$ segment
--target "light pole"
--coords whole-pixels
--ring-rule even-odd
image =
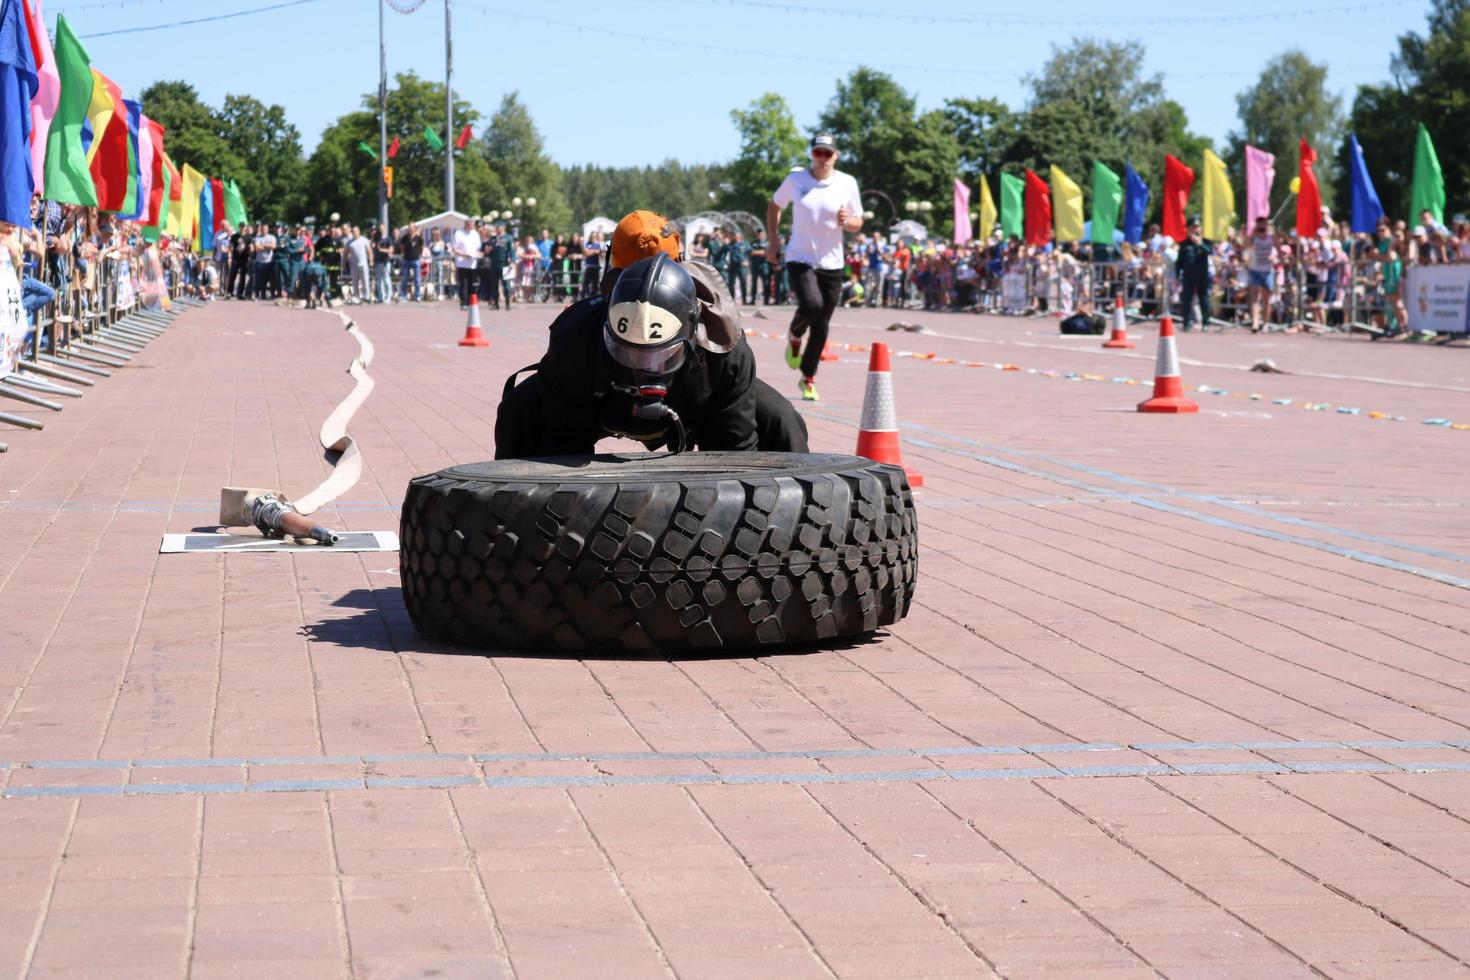
[[[379,22],[380,78],[378,104],[380,120],[380,139],[378,167],[379,222],[385,229],[388,225],[388,204],[385,167],[387,163],[386,108],[386,51],[384,30],[385,18],[385,0],[379,0]]]
[[[453,211],[455,207],[455,178],[453,148],[450,140],[454,133],[453,106],[452,71],[451,10],[452,0],[445,0],[446,113],[446,151],[445,174],[445,211]]]

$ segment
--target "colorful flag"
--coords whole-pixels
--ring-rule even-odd
[[[963,244],[974,238],[969,211],[971,192],[961,179],[955,178],[953,182],[953,204],[954,226],[953,244],[958,245]]]
[[[137,151],[138,159],[136,197],[135,208],[122,217],[126,220],[147,224],[148,210],[153,188],[155,165],[150,120],[140,112],[137,123]]]
[[[1211,241],[1225,241],[1229,236],[1229,231],[1234,215],[1234,196],[1225,162],[1207,147],[1203,152],[1202,225],[1203,237]]]
[[[114,212],[124,211],[129,170],[126,113],[120,86],[92,67],[94,83],[88,114],[89,142],[87,148],[87,160],[97,195],[97,205],[100,210]],[[84,142],[88,139],[84,130]]]
[[[165,152],[164,160],[165,168],[169,175],[168,192],[165,199],[163,225],[164,233],[175,237],[179,237],[184,213],[184,200],[182,175]]]
[[[122,103],[124,110],[122,117],[127,130],[128,164],[124,206],[118,209],[120,213],[133,216],[138,209],[141,157],[138,143],[139,129],[142,114],[140,102],[124,99]]]
[[[0,144],[7,148],[0,155],[0,220],[26,228],[32,227],[30,208],[35,182],[29,143],[32,124],[30,101],[37,94],[39,83],[34,56],[22,5],[18,0],[6,0],[0,6]]]
[[[423,133],[426,142],[430,145],[433,150],[438,151],[444,149],[444,141],[437,132],[430,127],[426,126]]]
[[[1024,198],[1025,182],[1022,178],[1002,172],[1000,176],[1000,187],[1001,193],[1000,216],[1003,236],[1007,239],[1023,237],[1024,231]]]
[[[147,134],[148,154],[151,162],[146,205],[140,220],[144,226],[159,225],[163,203],[166,199],[165,172],[163,154],[163,136],[164,130],[161,124],[145,116],[143,120]]]
[[[36,193],[44,193],[44,180],[46,145],[51,121],[55,113],[60,92],[60,82],[49,35],[46,29],[40,0],[25,0],[24,9],[27,21],[27,29],[38,74],[38,89],[30,105],[32,120],[30,144]]]
[[[224,184],[219,178],[210,180],[210,189],[212,196],[212,210],[213,222],[212,231],[216,234],[222,230],[224,224],[227,220]]]
[[[368,155],[376,162],[379,158],[378,153],[365,141],[360,141],[358,145],[359,150],[360,150]]]
[[[1446,198],[1443,173],[1427,128],[1420,122],[1417,131],[1412,182],[1410,215],[1412,223],[1418,223],[1422,214],[1427,209],[1437,223],[1443,223]]]
[[[205,176],[186,163],[182,169],[182,196],[178,233],[180,237],[193,240],[196,248],[201,247],[201,239],[199,234],[201,197],[205,184]]]
[[[456,149],[464,149],[473,137],[471,125],[465,125],[456,139],[455,145]]]
[[[1123,202],[1123,187],[1118,175],[1100,161],[1095,161],[1093,171],[1093,190],[1090,241],[1094,244],[1112,245],[1117,227]]]
[[[387,148],[387,158],[391,160],[396,156],[400,148],[400,142],[399,137],[395,135]]]
[[[56,69],[60,83],[57,107],[48,130],[44,172],[44,185],[48,199],[85,206],[97,206],[96,190],[88,166],[82,139],[82,130],[92,98],[93,79],[88,56],[63,15],[58,15],[54,50]]]
[[[198,199],[198,210],[195,237],[195,244],[201,253],[212,250],[214,233],[213,198],[211,182],[208,178],[203,178]]]
[[[1123,226],[1125,240],[1131,243],[1137,243],[1143,240],[1145,219],[1150,198],[1150,192],[1147,184],[1133,168],[1130,161],[1125,166],[1125,192]]]
[[[232,179],[225,185],[225,211],[227,219],[237,230],[248,223],[247,213],[240,190],[236,181]]]
[[[1083,193],[1080,186],[1063,172],[1060,167],[1053,163],[1049,172],[1055,236],[1057,242],[1074,242],[1083,239],[1084,225]]]
[[[1194,171],[1170,154],[1166,154],[1164,190],[1162,209],[1162,234],[1180,243],[1187,236],[1185,217],[1186,204],[1195,179]]]
[[[998,215],[995,203],[988,184],[988,179],[982,174],[979,180],[980,194],[979,209],[979,234],[982,241],[988,241],[994,233],[995,226]]]
[[[1246,144],[1245,155],[1247,201],[1246,225],[1252,227],[1258,217],[1270,217],[1270,194],[1274,178],[1275,155]]]
[[[1052,239],[1052,220],[1050,196],[1047,184],[1035,172],[1028,168],[1025,172],[1025,240],[1028,245],[1045,245]]]
[[[1316,237],[1322,225],[1322,210],[1320,193],[1313,168],[1317,158],[1315,151],[1304,138],[1300,140],[1299,153],[1299,187],[1297,199],[1296,222],[1299,241]]]
[[[1352,195],[1351,228],[1354,233],[1371,233],[1376,230],[1377,224],[1384,215],[1384,211],[1368,170],[1361,146],[1355,134],[1350,134],[1351,182]]]

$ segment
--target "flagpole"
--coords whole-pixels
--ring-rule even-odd
[[[451,0],[445,0],[446,101],[446,138],[454,132],[452,76],[451,11]],[[453,147],[446,147],[445,180],[445,211],[455,210],[455,181]]]
[[[384,168],[387,164],[386,107],[386,52],[384,34],[384,0],[379,0],[380,81],[379,92],[380,138],[378,169],[379,222],[387,229],[388,224],[388,202]]]

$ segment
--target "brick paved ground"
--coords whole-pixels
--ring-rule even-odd
[[[1212,387],[1193,419],[1132,414],[1151,369],[1153,330],[1130,356],[1055,334],[1054,322],[915,314],[930,334],[886,334],[883,311],[840,312],[839,343],[894,342],[895,373],[908,464],[923,473],[921,582],[910,618],[871,641],[839,650],[677,661],[484,656],[427,645],[407,625],[393,555],[158,556],[160,535],[213,524],[221,484],[275,484],[303,493],[325,473],[314,430],[351,383],[342,372],[356,345],[324,314],[224,303],[186,315],[159,341],[36,433],[6,432],[0,488],[0,975],[33,977],[976,976],[1452,975],[1470,965],[1470,562],[1469,431],[1422,424],[1427,417],[1470,423],[1468,352],[1311,337],[1181,336],[1186,384]],[[490,351],[460,351],[455,309],[354,310],[377,349],[375,393],[352,425],[368,463],[363,482],[324,518],[346,528],[391,530],[409,477],[491,454],[490,425],[503,376],[538,356],[547,310],[489,316]],[[821,371],[822,403],[805,409],[818,450],[852,448],[866,355],[846,351]],[[763,372],[794,393],[775,339],[753,337]],[[1262,356],[1293,373],[1261,376],[1241,369]],[[750,328],[780,332],[777,315]]]

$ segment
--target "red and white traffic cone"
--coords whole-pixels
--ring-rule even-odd
[[[840,360],[840,356],[830,348],[830,344],[825,344],[819,359],[824,362],[834,362]]]
[[[1147,413],[1169,413],[1174,414],[1197,413],[1200,407],[1197,403],[1185,397],[1180,372],[1175,334],[1171,317],[1165,316],[1161,321],[1156,360],[1156,367],[1153,397],[1139,404],[1137,411]]]
[[[479,313],[478,296],[476,292],[470,292],[466,329],[464,337],[457,346],[481,348],[490,346],[489,342],[482,333]]]
[[[905,470],[910,487],[917,488],[924,486],[922,476],[902,465],[895,406],[893,396],[889,351],[885,343],[878,342],[872,345],[863,407],[857,444],[856,454],[880,462],[899,466]]]
[[[1136,346],[1127,335],[1126,324],[1126,314],[1122,294],[1116,297],[1111,336],[1101,347],[1111,349],[1132,349]]]

